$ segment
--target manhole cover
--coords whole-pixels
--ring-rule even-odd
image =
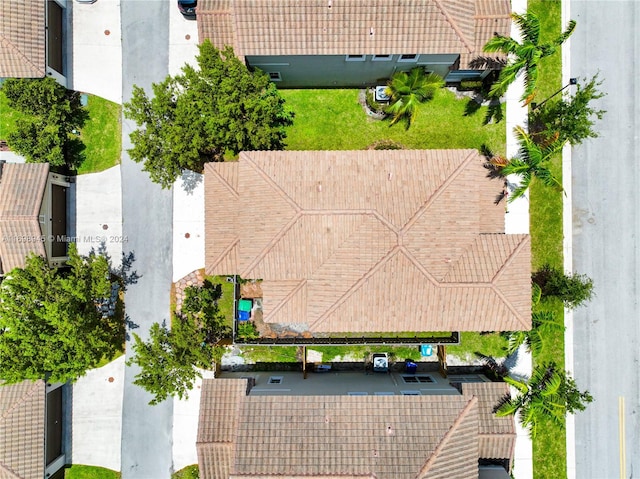
[[[190,233],[185,233],[184,237],[188,239],[189,237],[190,239]]]
[[[103,230],[107,230],[108,229],[108,225],[107,224],[103,224],[102,227]]]

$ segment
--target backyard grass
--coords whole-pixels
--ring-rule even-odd
[[[121,147],[121,106],[100,97],[89,95],[87,107],[89,114],[89,119],[81,131],[80,137],[86,146],[85,159],[78,170],[78,174],[92,173],[102,171],[120,163]]]
[[[491,356],[495,358],[505,357],[505,349],[509,342],[496,332],[483,334],[472,332],[461,332],[460,345],[454,345],[446,347],[447,354],[455,356],[461,359],[466,359],[470,361],[479,359],[473,353],[479,352],[487,356]]]
[[[484,143],[496,152],[505,152],[505,132],[503,123],[486,125],[482,124],[487,108],[481,108],[472,115],[464,116],[468,99],[457,99],[454,93],[446,89],[438,90],[433,100],[421,106],[414,124],[408,131],[398,124],[390,127],[387,120],[375,120],[368,117],[358,101],[358,89],[333,89],[329,90],[280,90],[281,95],[285,98],[287,107],[295,113],[294,124],[288,128],[286,141],[288,150],[355,150],[363,149],[377,141],[390,139],[412,149],[465,148],[480,148]]]
[[[109,469],[93,466],[77,465],[73,465],[65,469],[64,478],[67,479],[118,479],[122,476],[120,473]]]
[[[232,328],[234,319],[234,284],[226,281],[227,276],[207,276],[207,279],[214,284],[220,284],[222,288],[222,296],[217,302],[219,311],[225,318],[225,324]]]
[[[294,346],[266,346],[248,347],[240,347],[243,357],[249,361],[254,363],[261,362],[290,363],[298,362],[297,352],[298,348]]]
[[[562,243],[563,239],[562,211],[563,194],[534,182],[530,192],[530,230],[532,246],[532,265],[534,272],[546,263],[562,269],[563,265]],[[546,421],[539,429],[539,433],[533,442],[533,460],[534,478],[539,479],[557,479],[566,478],[566,437],[564,429]],[[529,0],[529,9],[538,15],[541,23],[541,41],[545,42],[556,38],[561,30],[561,2],[557,0]],[[561,87],[561,57],[559,53],[543,60],[539,69],[540,75],[538,85],[539,91],[536,100],[540,102],[554,93]],[[559,366],[564,366],[564,332],[552,332],[544,337],[545,347],[541,354],[533,357],[534,364],[555,361]],[[563,307],[560,301],[540,303],[537,308],[553,310],[559,319],[563,319]],[[552,172],[558,179],[562,179],[561,156],[557,155],[552,161],[550,167]],[[577,28],[583,28],[578,21]]]

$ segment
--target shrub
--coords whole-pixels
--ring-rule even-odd
[[[398,150],[405,149],[404,145],[389,139],[384,139],[386,140],[381,140],[377,141],[370,145],[365,149],[369,150]]]
[[[563,301],[567,308],[573,309],[583,304],[591,299],[593,295],[593,280],[585,275],[575,274],[566,274],[562,271],[549,265],[545,265],[538,271],[532,275],[533,282],[540,287],[542,298],[549,297],[555,297]]]
[[[250,340],[257,339],[259,336],[254,324],[248,321],[246,322],[239,322],[237,327],[237,331],[236,335],[238,339],[246,340]]]
[[[371,89],[367,89],[365,97],[366,99],[366,104],[369,109],[375,113],[380,114],[384,114],[384,111],[387,105],[382,103],[376,102],[374,96],[374,91]]]

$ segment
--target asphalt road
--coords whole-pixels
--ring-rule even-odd
[[[573,265],[575,271],[586,274],[594,280],[596,296],[588,305],[574,312],[574,375],[579,386],[590,390],[596,401],[575,417],[576,479],[640,478],[640,312],[638,307],[640,270],[638,242],[640,237],[640,169],[638,153],[639,101],[640,88],[636,85],[640,71],[640,1],[613,1],[571,0],[571,17],[577,21],[577,28],[571,40],[571,77],[590,77],[600,70],[604,82],[602,89],[609,94],[598,103],[607,113],[603,121],[596,125],[601,137],[587,141],[572,151],[573,223]],[[619,437],[621,424],[625,430],[623,439]]]
[[[123,235],[128,237],[127,249],[135,253],[134,269],[142,276],[137,284],[130,286],[126,294],[126,311],[131,321],[139,326],[132,331],[146,339],[150,325],[168,319],[172,270],[172,194],[149,181],[148,173],[142,172],[140,165],[131,161],[126,151],[130,146],[129,134],[136,125],[123,119],[122,192]],[[166,401],[156,406],[149,406],[150,394],[132,383],[138,368],[127,367],[125,373],[122,432],[121,470],[123,479],[170,479],[172,468],[172,427],[173,401]],[[151,83],[162,81],[168,72],[169,30],[169,9],[175,4],[166,0],[121,0],[123,60],[123,101],[130,99],[133,83],[150,92]],[[131,337],[127,342],[127,358],[131,352]]]

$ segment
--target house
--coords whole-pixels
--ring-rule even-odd
[[[388,375],[366,376],[361,373],[341,373],[337,376],[316,374],[304,380],[299,372],[277,376],[281,382],[270,387],[271,372],[243,379],[233,378],[204,379],[202,387],[197,444],[200,478],[205,479],[229,479],[278,477],[289,478],[340,478],[415,479],[437,478],[478,479],[492,472],[496,478],[507,478],[512,463],[515,441],[514,417],[497,418],[493,413],[491,402],[507,395],[508,389],[505,383],[480,382],[468,390],[463,383],[461,393],[446,383],[426,394],[395,394],[389,390],[393,381]],[[371,393],[343,394],[332,391],[332,382],[356,384],[350,387],[361,388],[365,381],[377,391]],[[320,392],[301,394],[300,389],[313,389],[313,381]]]
[[[230,44],[237,55],[251,67],[256,67],[266,72],[279,87],[305,88],[358,87],[383,84],[397,71],[406,71],[418,66],[442,76],[448,83],[456,83],[464,79],[481,79],[490,71],[472,69],[470,61],[483,54],[482,47],[496,32],[508,36],[511,23],[511,6],[509,0],[416,0],[403,2],[384,0],[199,0],[197,14],[199,42],[209,39],[218,49]]]
[[[475,150],[365,150],[361,151],[269,151],[241,152],[238,162],[210,163],[205,166],[205,272],[211,275],[233,275],[261,281],[261,321],[279,334],[310,334],[318,338],[334,335],[368,335],[381,332],[492,331],[528,330],[531,326],[530,261],[530,236],[504,234],[504,207],[493,204],[501,185],[487,180],[483,157]]]
[[[32,253],[47,257],[51,266],[61,266],[67,261],[68,225],[67,216],[68,194],[71,178],[51,172],[47,163],[0,163],[0,274],[5,274],[16,267],[24,267],[26,257]]]
[[[63,420],[64,398],[62,384],[50,385],[41,380],[33,382],[25,381],[17,384],[0,385],[0,477],[15,479],[42,479],[51,477],[64,466],[66,457],[63,451]]]
[[[31,0],[26,2],[14,2],[8,1],[0,2],[0,78],[42,78],[46,76],[51,76],[64,86],[67,86],[66,69],[66,56],[65,52],[67,39],[65,38],[66,10],[66,0]]]

